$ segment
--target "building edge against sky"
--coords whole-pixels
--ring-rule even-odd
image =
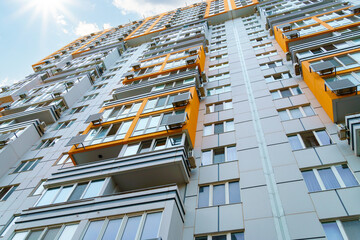
[[[360,235],[360,72],[360,7],[346,1],[326,0],[209,0],[81,37],[32,65],[35,73],[0,91],[0,135],[0,239],[26,240],[41,239],[106,239],[232,240],[237,239],[358,239]]]

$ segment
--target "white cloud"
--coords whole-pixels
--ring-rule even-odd
[[[4,78],[4,79],[0,81],[0,87],[4,86],[8,86],[12,85],[15,81],[16,80],[11,80],[7,77]]]
[[[64,18],[66,18],[62,15],[58,15],[57,17],[56,15],[56,22],[61,25],[66,26],[67,24],[67,23]]]
[[[85,21],[80,21],[75,29],[74,33],[79,36],[83,36],[91,33],[101,31],[96,23],[88,23]]]
[[[111,23],[104,23],[103,25],[103,29],[108,29],[113,27],[109,24]]]
[[[184,7],[191,4],[196,3],[201,1],[197,0],[189,0],[185,1],[173,0],[131,0],[133,1],[125,0],[113,0],[113,5],[114,5],[121,10],[122,14],[132,13],[136,13],[143,17],[143,15],[148,16],[155,15],[161,13],[180,7]]]

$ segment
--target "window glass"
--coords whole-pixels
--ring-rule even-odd
[[[219,236],[212,236],[212,240],[226,240],[226,235],[221,235]]]
[[[303,116],[299,108],[293,108],[295,109],[290,109],[290,114],[291,114],[293,118],[302,118]]]
[[[336,168],[343,181],[347,188],[348,187],[355,186],[359,185],[357,181],[351,172],[347,165],[337,165]]]
[[[115,239],[120,227],[122,221],[121,217],[120,219],[114,219],[110,220],[103,235],[102,240],[110,240]]]
[[[233,131],[234,129],[234,121],[227,121],[226,124],[226,131]]]
[[[213,134],[213,126],[211,125],[205,125],[203,129],[203,135],[206,136]]]
[[[273,98],[273,99],[277,99],[281,98],[281,96],[279,92],[277,91],[273,92],[271,92],[271,94]]]
[[[292,96],[292,94],[290,90],[288,89],[283,90],[281,91],[282,97],[285,97],[283,98],[288,97]]]
[[[156,212],[158,213],[153,213],[147,214],[141,237],[141,240],[151,239],[155,239],[158,235],[159,228],[161,219],[162,212]]]
[[[25,240],[25,238],[28,232],[20,232],[16,233],[13,237],[12,240]]]
[[[240,191],[239,182],[230,182],[229,185],[229,203],[239,203],[240,201]]]
[[[45,235],[43,239],[44,240],[54,240],[60,229],[60,227],[55,227],[57,228],[52,228],[48,229],[48,230]]]
[[[177,135],[179,136],[175,136],[169,137],[169,140],[167,146],[168,147],[176,146],[181,145],[182,137],[181,135]]]
[[[304,106],[302,107],[304,111],[307,116],[311,116],[315,115],[314,111],[313,110],[310,106]]]
[[[303,177],[307,186],[309,192],[321,191],[321,188],[317,180],[313,171],[305,171],[303,172],[302,173]]]
[[[227,147],[227,161],[230,161],[237,160],[237,156],[236,147],[234,146],[232,147]]]
[[[199,189],[199,193],[198,206],[199,208],[204,207],[210,206],[209,205],[209,186],[201,186]]]
[[[38,202],[37,206],[48,205],[46,204],[51,204],[53,200],[55,197],[55,196],[58,192],[60,188],[59,187],[57,188],[48,189],[42,197],[40,201]]]
[[[31,231],[30,235],[27,237],[27,240],[38,240],[40,236],[43,231],[42,229],[40,230]]]
[[[68,198],[73,188],[72,184],[71,186],[67,186],[62,188],[60,192],[53,203],[56,203],[65,202]]]
[[[217,185],[213,186],[213,206],[220,205],[226,204],[225,203],[225,184],[220,184],[222,185]]]
[[[166,145],[166,138],[161,138],[163,139],[157,139],[155,142],[154,151],[164,149]]]
[[[327,145],[331,144],[331,140],[327,133],[325,133],[327,132],[323,130],[321,131],[316,131],[316,133],[318,137],[319,138],[322,145]]]
[[[208,165],[212,164],[212,156],[211,151],[205,151],[203,152],[202,153],[202,165]]]
[[[348,221],[342,222],[344,229],[349,240],[356,239],[358,239],[360,235],[360,221],[358,220],[354,221]]]
[[[288,139],[292,148],[292,150],[304,149],[303,148],[303,147],[297,135],[293,136],[288,136]]]
[[[219,124],[215,124],[214,127],[214,134],[219,134],[224,132],[224,124],[222,123],[217,123]]]
[[[135,216],[137,217],[132,217],[128,218],[124,232],[121,239],[124,240],[126,240],[135,239],[137,231],[141,218],[141,216]]]
[[[330,168],[325,168],[323,169],[319,169],[318,172],[324,184],[326,189],[331,189],[340,188],[340,185],[337,180],[333,172]]]
[[[343,240],[343,238],[337,225],[336,222],[331,222],[327,223],[322,223],[322,225],[324,229],[326,236],[328,240]]]
[[[125,156],[133,155],[137,153],[139,145],[138,143],[134,144],[129,144],[126,149],[124,155]]]
[[[99,220],[101,221],[94,221],[90,222],[90,223],[85,234],[83,238],[83,240],[95,240],[97,239],[99,235],[104,222],[104,220]]]
[[[231,240],[244,240],[244,233],[232,233],[231,236]]]
[[[75,189],[72,193],[68,201],[71,201],[80,199],[88,183],[80,183],[82,184],[78,184]]]
[[[214,111],[216,112],[224,110],[223,109],[223,104],[222,103],[220,104],[215,104],[215,108]]]
[[[319,146],[319,144],[313,133],[314,132],[306,132],[301,134],[302,139],[305,145],[305,147],[314,147]]]
[[[302,94],[301,89],[299,87],[296,87],[292,88],[292,90],[296,96],[297,95]]]
[[[286,121],[284,120],[289,120],[290,118],[286,110],[282,110],[284,111],[279,111],[278,113],[281,120]]]
[[[77,224],[75,225],[69,225],[65,227],[58,240],[68,240],[72,238],[75,232],[78,225]]]
[[[145,141],[141,142],[140,149],[139,148],[138,153],[142,153],[150,151],[152,140],[148,140],[150,141]]]
[[[215,149],[214,152],[214,157],[213,162],[216,163],[220,163],[225,161],[225,153],[223,148],[219,149]]]
[[[83,197],[83,198],[87,198],[94,197],[99,195],[102,187],[105,180],[106,179],[102,179],[100,180],[96,180],[91,182],[90,185],[87,189]]]

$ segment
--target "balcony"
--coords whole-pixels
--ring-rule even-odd
[[[33,145],[43,134],[45,125],[38,120],[25,121],[27,122],[15,123],[11,124],[5,127],[0,128],[0,154],[1,164],[0,173],[0,177],[4,175],[10,168],[14,166],[24,153],[26,153]]]
[[[179,81],[183,79],[195,78],[195,83],[188,84],[183,86],[182,88],[191,86],[195,85],[197,89],[202,88],[202,84],[203,80],[200,76],[197,69],[193,69],[191,70],[182,72],[175,74],[170,74],[169,76],[163,77],[150,81],[145,81],[138,84],[126,85],[122,87],[116,89],[113,93],[113,98],[117,100],[131,99],[139,98],[146,95],[151,94],[152,90],[153,90],[154,86],[159,85],[167,84],[175,81]],[[181,87],[172,87],[171,90],[172,91],[178,88],[180,89]],[[152,94],[158,94],[162,91],[157,91]],[[164,89],[163,92],[170,91]]]
[[[59,119],[62,109],[71,107],[91,86],[92,82],[87,74],[76,78],[71,78],[60,84],[62,86],[52,92],[44,93],[42,96],[34,94],[29,96],[23,94],[23,99],[20,99],[15,102],[7,109],[0,112],[1,116],[0,122],[16,119],[17,122],[28,121],[34,119],[39,119],[47,124],[51,124]],[[36,98],[40,98],[40,101],[35,101]]]
[[[184,146],[180,146],[141,154],[97,161],[92,157],[94,154],[85,153],[81,155],[77,155],[75,159],[78,166],[68,168],[60,169],[47,181],[46,185],[50,187],[65,183],[84,180],[89,178],[112,177],[117,187],[122,191],[129,191],[138,189],[175,183],[180,184],[188,183],[190,175],[190,163],[188,159],[188,154]]]
[[[11,232],[15,230],[18,231],[22,229],[41,227],[58,224],[63,224],[69,221],[82,221],[82,223],[96,218],[100,218],[104,219],[109,216],[123,216],[141,212],[157,211],[161,211],[161,220],[159,224],[158,236],[162,239],[180,239],[183,226],[185,212],[183,203],[180,196],[177,186],[164,186],[159,188],[145,189],[141,191],[119,193],[77,201],[73,201],[68,203],[62,203],[38,207],[34,207],[23,211],[15,225],[5,237],[10,237]],[[79,224],[72,239],[81,239],[82,234],[87,230],[87,224]]]

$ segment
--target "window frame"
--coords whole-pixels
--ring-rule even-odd
[[[197,199],[197,209],[203,208],[220,206],[232,204],[237,204],[242,202],[240,190],[240,183],[239,179],[234,179],[230,180],[219,182],[208,184],[203,184],[198,186],[198,194],[199,192]],[[214,186],[222,186],[220,185],[224,185],[224,195],[225,193],[224,200],[224,204],[214,205]],[[239,188],[239,192],[240,196],[239,195],[240,200],[239,202],[231,203],[230,202],[230,186],[229,188],[230,183],[236,183],[234,182],[238,183]],[[199,203],[200,189],[202,187],[209,187],[208,194],[208,202],[206,206],[203,206],[199,207]]]

